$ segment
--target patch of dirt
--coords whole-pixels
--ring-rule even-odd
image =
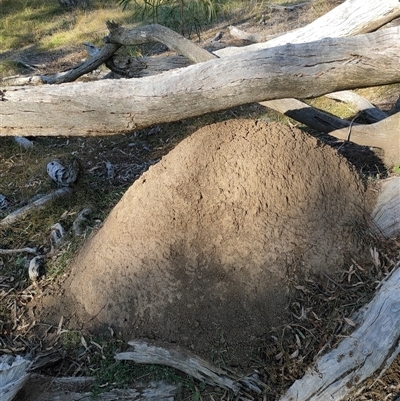
[[[245,366],[249,363],[255,340],[276,326],[286,324],[291,283],[323,273],[337,271],[351,258],[362,259],[370,249],[365,244],[367,210],[364,186],[351,166],[331,148],[299,130],[280,124],[238,119],[206,126],[182,142],[131,186],[100,229],[86,244],[73,264],[69,278],[62,286],[62,297],[56,295],[43,298],[41,322],[57,324],[61,315],[72,317],[71,326],[92,330],[110,326],[119,331],[124,338],[145,338],[178,343],[212,359],[216,354],[225,353],[228,364]]]

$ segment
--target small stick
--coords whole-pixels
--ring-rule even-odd
[[[343,147],[345,143],[350,142],[351,130],[355,120],[360,114],[361,113],[357,113],[350,122],[350,124],[348,128],[348,132],[347,137],[340,146],[339,145],[338,151]]]
[[[25,252],[27,253],[36,254],[37,252],[37,248],[36,248],[24,247],[26,248],[12,249],[0,249],[0,254],[8,254],[21,253]]]
[[[58,189],[49,194],[44,196],[29,204],[7,215],[4,219],[0,221],[0,226],[7,226],[13,223],[19,219],[25,216],[34,210],[36,210],[44,207],[48,202],[60,197],[65,196],[73,191],[68,187],[64,187],[59,189]]]

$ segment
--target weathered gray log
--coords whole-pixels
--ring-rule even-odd
[[[3,401],[12,401],[16,395],[24,386],[29,378],[29,374],[28,370],[32,362],[29,358],[25,358],[20,356],[14,357],[10,355],[4,355],[0,357],[0,399]]]
[[[400,177],[396,176],[382,181],[380,184],[380,191],[376,205],[371,215],[373,221],[382,234],[387,238],[395,237],[400,234]]]
[[[243,377],[212,365],[210,363],[186,350],[176,347],[163,347],[151,345],[144,341],[132,340],[127,343],[133,347],[134,350],[116,354],[115,358],[118,360],[131,360],[136,363],[153,364],[158,364],[175,368],[195,378],[200,381],[213,386],[217,386],[227,390],[231,390],[240,396],[240,399],[247,399],[242,392],[250,391],[261,394],[265,385],[256,377]]]
[[[0,249],[0,254],[7,254],[22,253],[26,253],[37,254],[37,248],[36,248],[24,247],[26,248],[10,249]]]
[[[296,381],[279,401],[322,401],[331,400],[340,401],[349,395],[353,395],[364,386],[365,380],[376,374],[382,373],[389,366],[387,362],[391,362],[400,352],[399,342],[400,338],[400,301],[398,295],[400,288],[400,262],[394,269],[394,273],[384,282],[372,301],[351,319],[356,323],[356,328],[351,334],[346,334],[338,346],[331,351],[319,357],[302,378]]]
[[[121,46],[117,44],[106,43],[101,49],[99,53],[73,68],[63,73],[59,73],[49,77],[45,76],[41,76],[44,83],[51,84],[55,84],[68,82],[72,82],[81,76],[96,69],[112,56]]]
[[[130,78],[137,78],[155,75],[159,74],[159,73],[179,68],[185,68],[193,63],[185,57],[180,55],[157,56],[147,57],[149,56],[141,57],[129,57],[129,58],[117,55],[109,59],[106,63],[107,67],[113,72],[123,77]]]
[[[400,71],[398,67],[400,59],[400,28],[392,28],[356,37],[328,39],[310,43],[294,45],[290,44],[283,46],[210,61],[151,77],[134,80],[105,81],[30,88],[10,87],[4,93],[0,111],[1,122],[0,135],[96,135],[115,134],[161,123],[179,120],[252,102],[292,97],[301,98],[314,97],[335,91],[400,82]]]
[[[374,1],[356,0],[347,0],[329,12],[303,28],[298,29],[263,43],[258,43],[244,47],[230,47],[216,51],[215,54],[221,57],[278,46],[284,45],[288,43],[302,43],[314,41],[328,37],[339,37],[356,35],[372,31],[382,26],[400,16],[400,2],[397,0],[378,0]]]
[[[182,52],[187,58],[195,63],[211,60],[215,57],[206,50],[199,47],[189,40],[175,32],[165,27],[158,24],[154,24],[135,29],[128,29],[120,26],[112,22],[107,22],[107,26],[110,32],[110,33],[106,39],[107,42],[123,45],[130,45],[157,42],[163,43],[171,50],[175,50],[179,53]]]

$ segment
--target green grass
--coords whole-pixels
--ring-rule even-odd
[[[89,10],[80,9],[70,10],[63,9],[56,0],[3,0],[0,9],[0,51],[13,50],[32,45],[44,50],[56,47],[78,45],[82,40],[89,41],[97,41],[107,33],[105,21],[109,19],[127,25],[133,23],[130,11],[123,11],[114,1],[93,1]]]
[[[28,46],[33,45],[42,50],[47,50],[62,46],[77,46],[83,41],[91,41],[100,43],[101,39],[107,32],[105,20],[113,20],[126,26],[155,22],[150,19],[143,20],[143,15],[134,7],[133,0],[124,11],[115,1],[97,0],[91,0],[88,9],[65,10],[61,7],[56,0],[2,0],[0,8],[0,52],[19,49]],[[261,11],[270,1],[216,0],[219,18],[226,18],[236,13],[241,14]],[[274,0],[273,4],[293,4],[299,1],[293,1]],[[168,22],[168,18],[172,19],[173,13],[167,13],[161,16],[164,22]],[[205,21],[196,21],[202,25],[208,25],[204,14]]]

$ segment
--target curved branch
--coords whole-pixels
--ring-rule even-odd
[[[354,92],[348,91],[341,91],[339,92],[334,92],[325,96],[331,99],[340,101],[346,103],[350,103],[354,107],[355,107],[357,112],[363,112],[369,122],[377,122],[387,117],[387,114],[373,105],[373,104],[363,97],[359,95]]]
[[[190,60],[196,63],[207,61],[217,57],[213,55],[206,50],[201,48],[182,36],[168,28],[165,27],[158,24],[154,24],[132,29],[121,27],[113,22],[107,21],[107,26],[110,32],[106,39],[107,42],[122,45],[131,45],[147,43],[159,42],[167,46],[168,48],[184,55]]]

